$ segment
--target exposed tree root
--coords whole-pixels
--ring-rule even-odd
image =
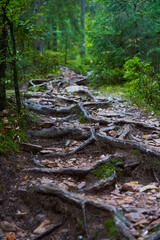
[[[73,150],[69,152],[63,153],[53,153],[47,154],[45,155],[49,157],[54,156],[66,156],[74,154],[79,151],[83,149],[87,146],[95,141],[97,141],[95,134],[95,129],[93,126],[90,131],[91,132],[91,136],[79,146]]]
[[[108,186],[110,186],[114,184],[116,180],[116,172],[114,172],[111,176],[103,180],[101,180],[97,182],[91,186],[78,190],[77,192],[87,192],[98,191],[103,189],[107,187]]]
[[[82,197],[77,195],[61,189],[55,185],[53,184],[43,184],[35,182],[35,183],[30,184],[25,191],[27,191],[29,195],[30,194],[36,193],[47,194],[55,196],[59,198],[66,203],[70,203],[75,206],[82,209],[83,213],[84,217],[85,216],[84,209],[84,203],[85,205],[85,212],[91,207],[95,209],[100,209],[105,212],[108,216],[110,218],[114,219],[116,225],[120,230],[125,237],[130,240],[134,240],[134,237],[130,234],[129,229],[127,226],[128,224],[128,220],[126,220],[124,216],[122,216],[120,212],[115,208],[107,204],[104,204],[100,202],[98,202],[94,200],[86,199]],[[20,191],[23,192],[22,188]],[[85,225],[86,227],[86,223],[85,221]],[[88,231],[85,232],[88,233]],[[85,217],[84,220],[86,219]]]
[[[27,194],[37,193],[55,196],[58,201],[77,208],[82,212],[86,237],[90,238],[91,230],[89,226],[90,218],[86,218],[91,211],[101,210],[109,217],[106,219],[112,219],[120,231],[127,239],[135,240],[129,229],[134,225],[128,220],[115,208],[106,204],[89,199],[84,193],[101,192],[101,190],[106,189],[105,193],[112,189],[117,179],[118,173],[118,169],[128,175],[130,180],[136,169],[143,169],[144,162],[141,155],[143,154],[144,159],[155,160],[155,162],[160,160],[160,152],[158,148],[160,136],[160,127],[153,126],[160,124],[151,119],[152,124],[145,123],[146,116],[142,113],[136,113],[136,108],[131,109],[132,113],[120,103],[116,100],[108,101],[96,98],[87,87],[81,86],[77,86],[71,90],[75,90],[76,96],[66,92],[68,89],[63,87],[75,84],[84,83],[87,79],[81,76],[77,76],[68,71],[66,67],[62,69],[66,72],[63,77],[53,81],[45,80],[30,80],[33,87],[46,85],[49,89],[43,93],[24,94],[26,98],[23,105],[27,105],[32,111],[51,116],[47,121],[45,117],[41,117],[37,125],[40,130],[29,130],[30,135],[34,137],[34,142],[36,137],[48,139],[59,138],[58,143],[63,140],[60,144],[61,149],[54,149],[55,141],[49,140],[50,148],[40,146],[32,144],[21,145],[28,151],[43,154],[47,157],[51,157],[54,166],[55,156],[60,157],[55,163],[62,168],[53,169],[47,168],[37,160],[37,157],[30,159],[37,167],[23,170],[23,172],[29,172],[49,175],[54,177],[55,181],[59,181],[63,179],[65,187],[74,189],[74,193],[61,189],[57,185],[40,182],[35,182],[29,185],[26,189]],[[117,152],[117,155],[110,155],[98,161],[90,167],[85,168],[71,167],[64,168],[71,162],[67,163],[68,157],[74,155],[78,160],[76,164],[87,165],[82,162],[88,157],[89,151],[93,145],[95,149],[91,153],[106,154],[112,152]],[[155,170],[156,163],[149,163],[147,170],[151,166],[149,174],[158,182],[160,182],[158,175],[158,169]],[[143,136],[147,134],[154,143],[154,134],[157,141],[155,148],[148,147],[149,143]],[[152,240],[159,239],[159,231],[153,236],[145,240]],[[97,180],[96,172],[101,173],[101,169],[104,180]],[[106,168],[112,164],[113,168],[107,176]],[[77,142],[69,139],[82,140],[84,142],[77,147]],[[86,181],[76,185],[75,181],[82,180],[83,177]],[[125,158],[125,161],[109,161],[114,159]],[[141,212],[141,210],[133,208],[130,212]],[[149,210],[142,209],[143,213],[149,214]],[[39,235],[32,240],[44,238]],[[109,197],[102,196],[104,202]],[[104,111],[99,108],[109,108],[110,109]],[[52,167],[52,162],[48,161],[49,166]],[[132,119],[138,118],[143,117],[138,121]],[[115,192],[122,193],[117,188]],[[63,211],[72,211],[71,208]],[[80,123],[77,128],[78,118]],[[68,142],[64,146],[64,140]],[[125,118],[128,114],[130,119]],[[137,151],[139,155],[133,154]],[[60,92],[57,90],[61,86]],[[57,102],[61,105],[57,107]],[[72,150],[67,150],[69,146]],[[142,144],[143,141],[148,145]],[[141,230],[138,235],[141,236]],[[74,177],[74,181],[70,176]],[[125,210],[129,212],[129,208]],[[41,141],[46,143],[46,140]]]
[[[34,87],[40,87],[46,85],[47,85],[47,84],[49,80],[45,79],[31,79],[29,82],[30,85]]]
[[[109,155],[103,159],[96,162],[95,164],[88,168],[72,168],[74,167],[60,169],[56,169],[42,168],[37,168],[25,169],[22,171],[29,172],[43,173],[52,174],[68,175],[75,176],[84,176],[88,174],[92,171],[105,164],[111,160],[111,159],[122,158],[125,156],[111,155]]]
[[[74,108],[75,110],[75,105],[74,105],[70,107],[53,107],[46,105],[39,104],[35,104],[35,103],[29,100],[25,101],[24,103],[23,101],[23,104],[28,106],[29,109],[35,112],[45,114],[55,115],[58,114],[70,114],[73,110]]]
[[[80,128],[64,127],[59,127],[51,126],[53,127],[43,129],[39,131],[30,131],[30,134],[35,137],[46,138],[54,138],[68,136],[72,139],[76,139],[80,140],[87,139],[89,136],[89,132],[86,131]]]
[[[91,97],[89,98],[94,100],[94,102],[98,102],[98,101],[95,96],[88,91],[86,90],[79,90],[75,92],[79,93],[83,93],[87,95],[89,97]]]
[[[125,149],[136,149],[146,154],[148,154],[152,155],[156,157],[160,157],[160,152],[154,150],[150,148],[145,146],[145,145],[135,142],[133,142],[129,140],[124,140],[113,138],[108,136],[104,136],[100,134],[97,134],[97,137],[100,142],[104,144],[106,143],[107,144],[111,145],[113,147]]]

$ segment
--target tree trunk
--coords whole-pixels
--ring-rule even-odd
[[[15,95],[16,99],[17,111],[20,112],[21,108],[20,93],[19,89],[18,76],[17,65],[16,60],[17,62],[16,55],[16,45],[14,33],[13,27],[13,23],[8,19],[8,23],[10,28],[11,39],[12,43],[12,54],[13,56],[12,65],[14,77],[14,83]]]
[[[85,55],[85,0],[81,0],[81,51],[80,53],[82,57]]]
[[[68,35],[66,31],[65,36],[65,64],[67,64],[68,52]]]
[[[6,99],[5,82],[5,78],[6,64],[6,60],[7,44],[7,32],[5,27],[5,23],[4,16],[2,13],[0,16],[1,31],[0,32],[0,111],[1,111],[5,108],[6,104]]]
[[[35,15],[36,15],[40,13],[40,7],[44,5],[44,0],[36,0],[38,1],[33,1],[33,11]],[[34,48],[37,50],[41,52],[43,51],[44,45],[44,41],[41,39],[37,39],[39,38],[35,39],[33,42],[34,46]],[[43,26],[43,14],[42,16],[38,16],[38,19],[36,21],[36,26]]]
[[[53,51],[57,52],[57,25],[56,20],[54,20],[53,25]]]

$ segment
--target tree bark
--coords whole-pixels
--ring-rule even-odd
[[[0,111],[1,111],[5,108],[6,104],[6,99],[5,82],[5,78],[6,64],[6,60],[7,44],[7,32],[5,27],[5,23],[4,14],[1,14],[0,17],[0,23],[2,27],[2,30],[0,32]]]
[[[12,43],[12,54],[13,56],[12,65],[14,76],[14,83],[15,95],[16,99],[17,111],[20,112],[21,108],[20,92],[19,89],[18,76],[17,65],[16,61],[17,63],[16,50],[16,45],[14,31],[13,27],[13,23],[8,19],[8,23],[10,28],[11,39]]]
[[[80,53],[82,57],[85,55],[85,0],[81,0],[81,51]]]

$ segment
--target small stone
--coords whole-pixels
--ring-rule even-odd
[[[10,223],[6,221],[2,221],[0,224],[1,229],[8,232],[15,232],[17,229],[16,224],[13,222]]]
[[[83,236],[79,235],[78,238],[78,240],[83,240]]]
[[[156,197],[159,199],[160,199],[160,192],[159,195],[158,193]]]
[[[152,193],[156,193],[156,190],[154,189],[151,190]]]
[[[38,214],[37,216],[36,214],[35,221],[37,221],[39,223],[45,220],[46,219],[46,215],[44,214]]]

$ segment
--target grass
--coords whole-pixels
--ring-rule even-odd
[[[114,97],[114,95],[116,96],[120,96],[125,98],[126,96],[126,94],[127,88],[122,85],[106,85],[102,87],[101,86],[99,90],[103,92],[105,94],[112,94]]]

